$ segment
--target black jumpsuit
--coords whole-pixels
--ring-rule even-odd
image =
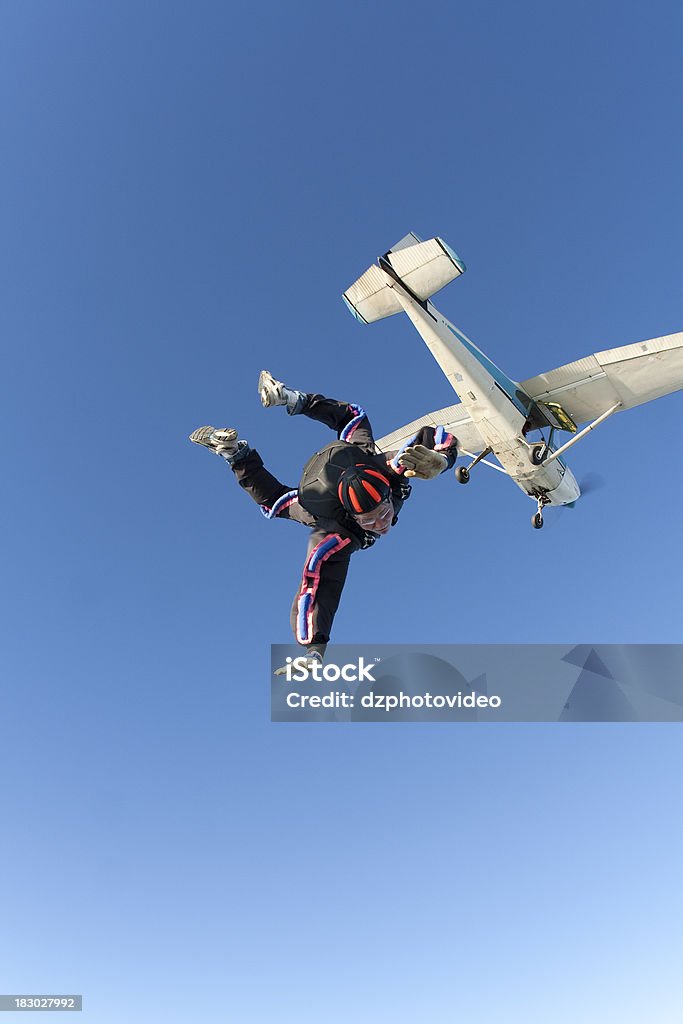
[[[341,596],[352,553],[375,542],[376,535],[364,532],[340,504],[338,518],[322,519],[311,514],[299,504],[297,488],[284,485],[267,471],[257,451],[250,448],[246,455],[234,462],[233,471],[240,485],[260,506],[267,519],[290,519],[311,528],[302,578],[292,605],[291,622],[296,641],[308,649],[324,652]],[[361,407],[309,393],[301,413],[334,429],[339,440],[354,444],[376,459],[379,467],[390,478],[396,522],[399,511],[409,492],[398,457],[408,445],[421,444],[446,455],[449,469],[454,464],[457,454],[457,440],[442,427],[423,427],[397,452],[377,454],[369,420]]]

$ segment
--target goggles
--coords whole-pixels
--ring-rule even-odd
[[[370,512],[356,515],[353,517],[360,527],[364,529],[372,530],[373,526],[377,526],[384,525],[387,521],[392,519],[394,514],[393,502],[389,499],[383,502]]]

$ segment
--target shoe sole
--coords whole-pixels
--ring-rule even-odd
[[[233,428],[219,431],[225,436],[219,440],[213,438],[218,429],[208,426],[199,428],[189,435],[189,440],[217,453],[223,450],[228,450],[233,449],[237,452],[238,431]]]

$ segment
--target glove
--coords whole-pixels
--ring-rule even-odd
[[[437,452],[423,445],[419,444],[407,448],[399,457],[399,464],[406,468],[405,477],[413,477],[426,480],[435,478],[443,472],[448,466],[448,459],[443,453]]]
[[[312,656],[307,656],[303,655],[299,656],[295,659],[297,663],[296,668],[304,668],[310,672],[315,665],[323,665],[323,656],[318,652],[313,652]],[[290,664],[288,663],[275,670],[274,675],[278,676],[286,674]]]

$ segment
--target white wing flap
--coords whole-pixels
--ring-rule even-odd
[[[462,404],[456,404],[428,414],[411,422],[378,440],[376,444],[382,452],[396,451],[411,439],[422,426],[442,426],[457,437],[460,447],[470,453],[476,454],[483,450],[485,446],[480,434],[467,411],[463,409]]]
[[[683,333],[677,333],[597,353],[522,382],[522,389],[539,402],[556,401],[578,424],[593,419],[617,402],[621,402],[622,410],[628,409],[683,388]]]

